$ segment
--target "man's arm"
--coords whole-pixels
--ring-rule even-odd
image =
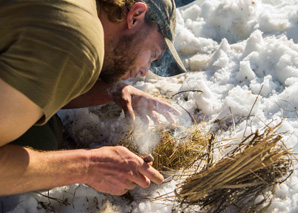
[[[146,188],[150,185],[150,180],[158,184],[163,181],[162,175],[152,167],[146,164],[144,160],[134,154],[124,147],[120,146],[112,147],[103,147],[98,149],[88,150],[71,150],[63,151],[41,152],[15,145],[6,145],[0,148],[0,195],[9,195],[26,192],[45,189],[50,189],[56,187],[78,183],[82,183],[87,184],[99,191],[109,193],[115,195],[121,195],[125,193],[129,190],[134,189],[136,185]]]
[[[96,106],[109,103],[113,101],[113,99],[111,93],[109,92],[113,86],[114,85],[107,84],[101,81],[102,80],[98,80],[95,84],[89,91],[82,95],[74,99],[70,102],[63,108],[67,109],[80,108],[87,107]]]
[[[0,148],[0,195],[9,195],[43,189],[49,189],[60,186],[83,182],[82,177],[86,173],[88,160],[86,151],[82,150],[47,152],[39,152],[31,149],[16,145],[6,145]]]
[[[8,143],[16,139],[24,133],[35,123],[42,117],[42,110],[33,102],[20,92],[12,87],[1,79],[0,80],[0,195],[5,195],[52,187],[61,185],[63,181],[66,185],[70,180],[68,182],[64,180],[62,175],[60,175],[61,180],[49,179],[59,173],[58,159],[51,161],[51,166],[49,160],[54,153],[41,153],[19,146],[9,145]],[[59,159],[60,163],[62,163],[63,159]]]
[[[1,79],[0,80],[0,146],[4,145],[9,142],[13,141],[24,133],[41,118],[43,114],[41,109],[34,103],[24,95],[20,92],[12,87]]]
[[[6,195],[50,188],[77,183],[83,183],[88,184],[99,191],[120,195],[135,187],[136,184],[142,187],[146,187],[150,184],[150,180],[156,183],[161,183],[163,179],[162,175],[153,168],[145,163],[142,159],[123,147],[104,147],[99,149],[89,150],[76,150],[45,152],[41,152],[15,145],[7,144],[21,135],[37,121],[42,115],[41,109],[22,94],[1,80],[0,81],[0,166],[0,195]]]

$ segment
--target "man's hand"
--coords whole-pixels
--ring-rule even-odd
[[[175,123],[174,115],[181,115],[181,113],[169,104],[156,98],[133,87],[129,85],[123,84],[125,83],[120,83],[109,90],[113,99],[124,111],[126,117],[134,121],[136,115],[140,116],[147,124],[149,121],[147,117],[148,115],[157,125],[159,122],[159,115],[157,114],[161,114],[170,122]]]
[[[115,147],[103,147],[99,149],[91,150],[90,164],[89,164],[87,184],[99,191],[116,195],[120,195],[125,194],[128,190],[132,190],[138,185],[143,188],[147,188],[150,184],[150,180],[158,184],[163,183],[163,176],[156,170],[152,167],[147,164],[142,158],[134,154],[124,147],[120,146]]]
[[[56,187],[78,183],[88,184],[98,191],[109,193],[115,195],[121,195],[132,189],[137,185],[144,188],[148,187],[151,181],[159,184],[163,181],[163,177],[159,172],[149,165],[142,159],[125,148],[120,146],[116,147],[103,147],[98,149],[88,150],[69,150],[45,152],[41,152],[15,145],[5,145],[0,148],[0,196],[27,192],[45,189],[50,189]]]
[[[133,87],[129,85],[122,83],[115,85],[106,84],[100,80],[98,80],[91,90],[85,94],[75,99],[64,108],[74,108],[87,107],[105,104],[109,103],[113,101],[117,104],[124,110],[126,118],[131,119],[129,120],[134,121],[136,115],[140,116],[145,125],[149,123],[149,116],[157,125],[159,122],[159,114],[161,114],[170,122],[175,122],[174,115],[178,116],[182,114],[169,104],[156,98]]]

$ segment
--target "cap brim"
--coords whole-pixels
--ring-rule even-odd
[[[160,76],[167,77],[176,75],[187,72],[173,44],[169,39],[165,38],[165,41],[168,47],[164,54],[162,58],[152,63],[150,69],[152,72]]]

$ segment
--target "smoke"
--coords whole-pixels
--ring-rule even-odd
[[[150,69],[152,72],[160,76],[167,77],[177,75],[182,73],[181,70],[174,59],[168,48],[165,52],[165,53],[161,59],[156,61],[152,62]]]

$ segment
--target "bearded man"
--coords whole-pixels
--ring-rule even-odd
[[[175,3],[171,0],[146,0],[142,1],[124,0],[51,0],[0,0],[0,85],[0,195],[8,195],[78,183],[87,184],[99,191],[121,196],[138,185],[144,188],[148,187],[151,181],[160,184],[163,180],[163,176],[139,157],[123,147],[105,147],[89,150],[57,150],[62,139],[61,123],[56,113],[59,109],[85,107],[105,104],[113,101],[123,108],[126,116],[134,121],[137,108],[141,106],[153,120],[158,121],[158,113],[162,114],[170,121],[174,120],[173,115],[179,115],[179,112],[168,104],[153,97],[131,86],[123,84],[120,80],[146,75],[153,61],[163,60],[165,52],[176,64],[176,74],[185,70],[172,44],[175,24]]]

